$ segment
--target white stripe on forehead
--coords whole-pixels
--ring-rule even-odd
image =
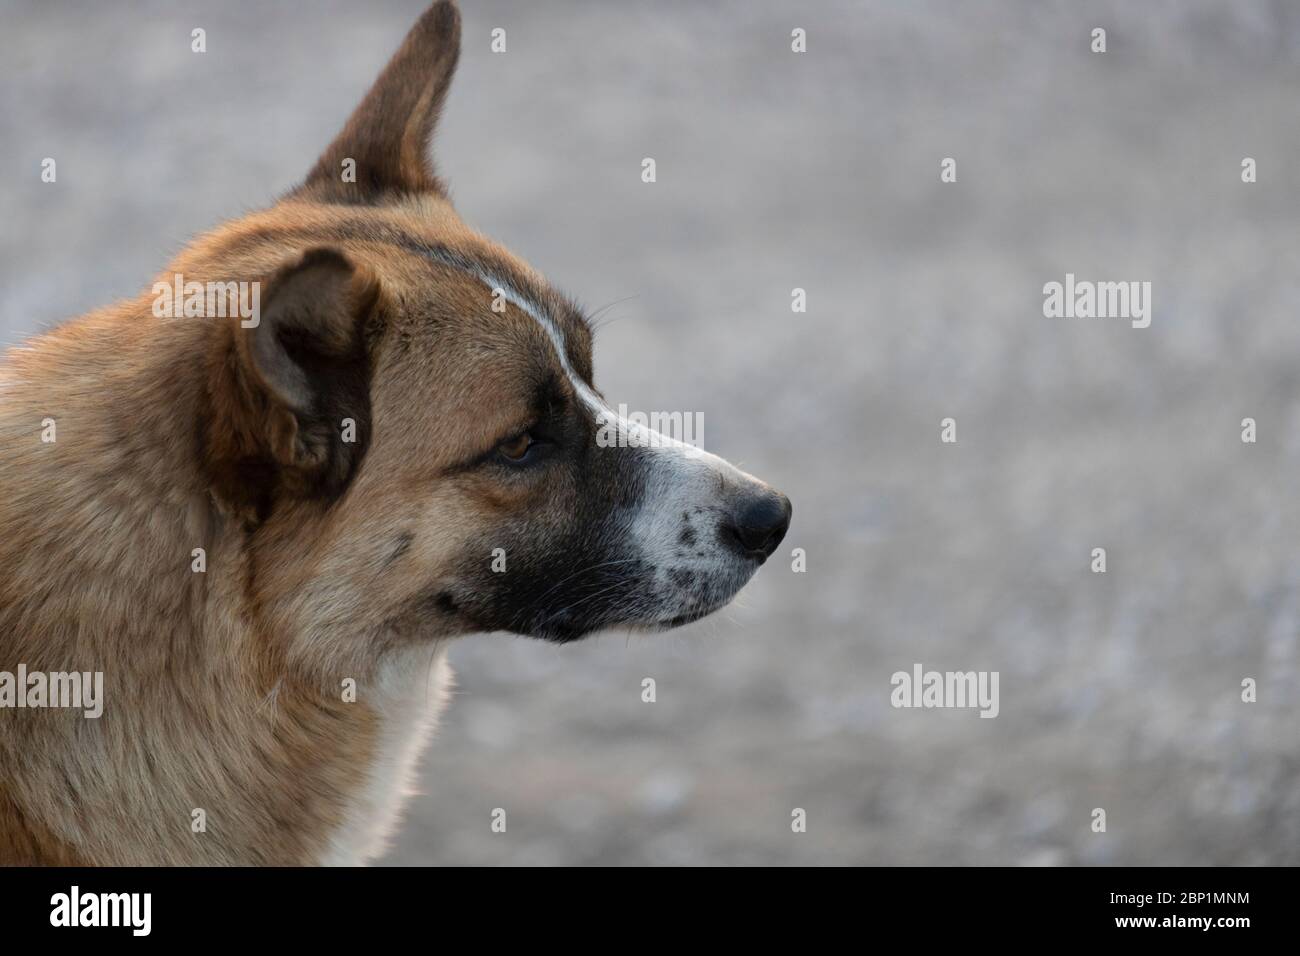
[[[556,323],[538,304],[521,295],[507,283],[501,282],[476,269],[475,274],[495,293],[499,289],[505,299],[533,318],[547,333],[563,369],[583,402],[595,416],[598,423],[613,425],[619,433],[630,437],[639,436],[643,442],[658,442],[658,447],[685,449],[691,447],[671,436],[664,435],[647,427],[629,421],[611,408],[576,375],[569,364],[562,335]]]
[[[613,424],[622,435],[638,436],[644,441],[653,439],[658,447],[690,451],[693,455],[698,450],[676,439],[634,422],[630,422],[607,405],[574,371],[568,359],[563,335],[557,323],[539,304],[521,293],[510,283],[499,279],[477,261],[443,248],[422,247],[418,250],[430,259],[472,275],[490,289],[494,296],[499,292],[504,299],[532,318],[546,333],[562,369],[582,402],[594,415],[599,424]]]
[[[492,276],[476,270],[477,277],[493,291],[494,296],[498,289],[506,300],[533,318],[547,334],[563,370],[583,402],[594,412],[600,414],[607,410],[607,406],[581,379],[574,371],[569,362],[562,333],[553,319],[536,303],[523,296],[508,283],[498,280]]]
[[[581,379],[574,371],[569,362],[562,333],[552,317],[538,304],[522,294],[511,284],[499,279],[489,272],[477,261],[446,248],[421,245],[416,248],[419,253],[441,264],[471,274],[489,288],[495,297],[498,289],[506,300],[531,317],[542,327],[552,345],[561,366],[577,394],[590,409],[599,416],[610,412],[607,405]]]

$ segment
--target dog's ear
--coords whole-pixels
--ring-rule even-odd
[[[458,60],[460,47],[460,14],[453,0],[438,0],[422,15],[335,140],[325,151],[296,194],[331,202],[372,202],[386,192],[434,192],[445,196],[445,188],[434,172],[430,156],[430,142]]]
[[[382,307],[379,280],[367,269],[356,266],[337,250],[318,247],[279,268],[262,286],[260,314],[255,323],[235,322],[219,327],[219,345],[211,351],[208,372],[209,407],[204,418],[204,455],[217,497],[235,512],[251,519],[263,518],[277,497],[335,497],[345,488],[367,448],[370,428],[370,342]]]

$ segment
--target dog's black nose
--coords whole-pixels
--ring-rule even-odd
[[[771,555],[779,545],[788,530],[792,512],[792,505],[787,497],[768,488],[755,494],[747,495],[736,504],[729,520],[722,527],[723,537],[745,556],[762,561]]]

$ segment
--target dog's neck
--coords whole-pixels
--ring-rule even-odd
[[[0,622],[15,641],[52,658],[90,655],[109,664],[124,650],[112,642],[127,642],[137,649],[145,636],[194,627],[196,581],[176,574],[190,569],[187,554],[203,531],[200,485],[191,452],[194,444],[193,414],[201,400],[187,366],[193,366],[196,329],[162,324],[148,315],[147,304],[132,301],[69,323],[8,354],[0,368],[0,437],[0,485],[5,493],[0,508],[0,559],[12,575],[1,583]]]
[[[0,767],[22,761],[31,769],[0,794],[0,832],[25,834],[27,849],[0,846],[0,857],[29,855],[32,862],[305,863],[327,858],[370,779],[376,748],[384,746],[383,708],[365,693],[368,674],[358,672],[359,699],[349,701],[337,682],[289,668],[288,635],[271,633],[250,600],[253,555],[246,526],[215,503],[200,472],[200,425],[206,410],[203,375],[194,374],[202,360],[204,320],[160,321],[149,314],[147,297],[86,316],[10,353],[0,365],[0,579],[0,657],[10,670],[103,672],[104,712],[96,721],[67,710],[9,711],[0,741]],[[42,751],[59,755],[47,765],[23,757]]]

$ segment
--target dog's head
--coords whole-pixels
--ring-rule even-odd
[[[395,642],[480,630],[503,630],[563,641],[609,626],[664,628],[695,620],[725,605],[782,541],[792,512],[788,499],[726,462],[618,418],[593,383],[591,331],[581,310],[523,262],[464,226],[428,160],[430,139],[457,60],[460,18],[453,3],[442,2],[427,11],[302,186],[276,206],[202,240],[173,267],[183,271],[264,276],[257,327],[230,321],[213,334],[208,371],[210,404],[202,429],[203,457],[220,503],[247,522],[255,570],[254,598],[262,613],[299,634],[376,635]]]

